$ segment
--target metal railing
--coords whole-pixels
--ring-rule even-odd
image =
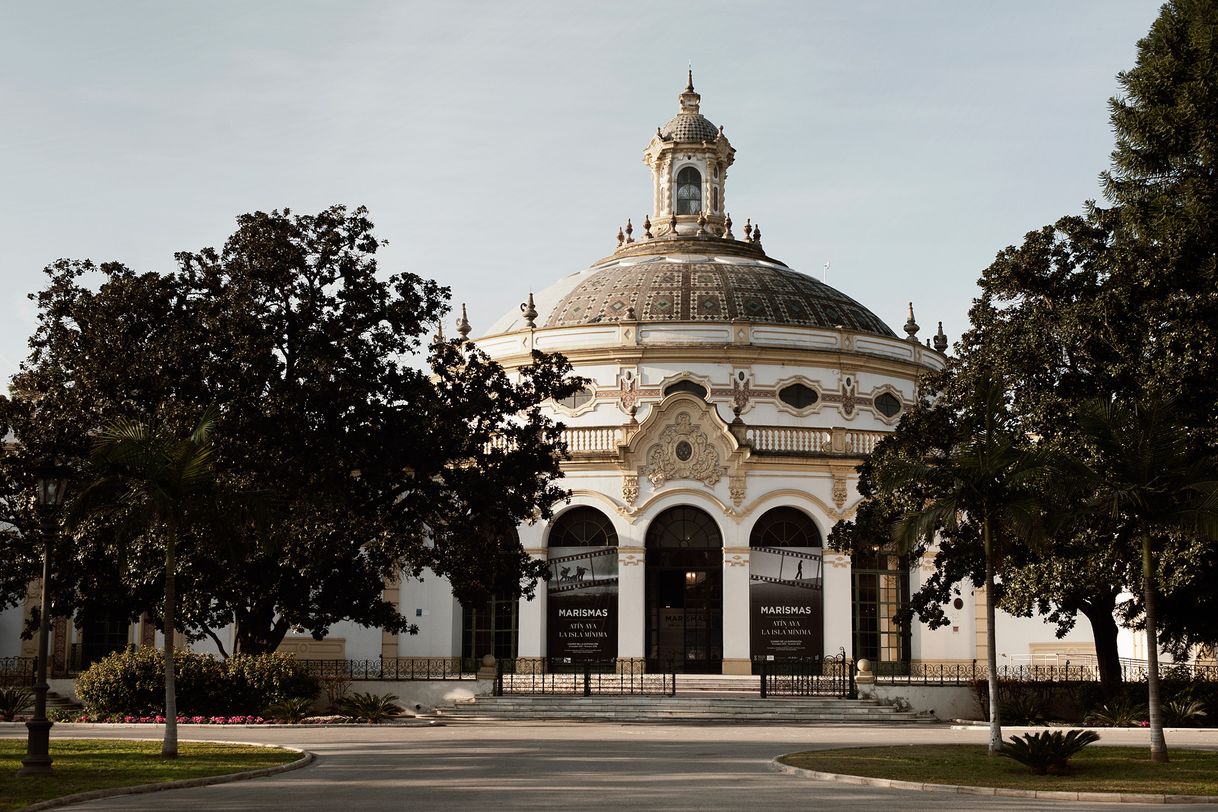
[[[345,678],[351,680],[386,681],[447,680],[476,680],[476,673],[463,670],[460,658],[381,658],[364,660],[340,660],[298,659],[309,673],[319,678]]]
[[[876,663],[874,675],[877,685],[967,685],[989,679],[989,670],[985,664],[974,661],[970,663],[938,664],[932,663]],[[1084,660],[1081,664],[1066,660],[1061,664],[1000,666],[996,672],[1000,681],[1031,683],[1067,683],[1098,682],[1100,678],[1099,668],[1095,660]],[[1160,664],[1160,678],[1193,681],[1218,682],[1218,666],[1183,663]],[[1147,680],[1148,670],[1145,662],[1122,660],[1122,682],[1140,682]]]
[[[36,657],[0,657],[0,686],[32,686],[36,680]]]
[[[619,658],[615,660],[574,662],[544,659],[532,660],[499,660],[497,664],[494,691],[495,696],[516,695],[561,695],[589,697],[593,695],[660,695],[673,696],[676,692],[676,669],[668,668],[658,673],[648,672],[646,660]]]
[[[756,661],[760,678],[760,697],[764,699],[772,696],[779,697],[827,696],[853,699],[858,697],[854,676],[854,662],[846,654],[843,647],[838,655],[782,660],[768,660],[760,659]]]

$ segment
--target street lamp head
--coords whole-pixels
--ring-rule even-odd
[[[37,502],[42,506],[57,507],[63,504],[68,482],[72,473],[70,469],[65,466],[55,465],[46,465],[35,470]]]

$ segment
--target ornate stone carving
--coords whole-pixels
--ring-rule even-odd
[[[677,415],[675,422],[663,430],[659,441],[650,447],[646,455],[647,476],[653,487],[660,488],[669,480],[686,479],[697,480],[709,487],[714,486],[722,477],[722,469],[718,450],[709,442],[706,434],[700,427],[693,425],[691,415],[685,411]]]
[[[624,552],[619,547],[619,566],[643,566],[645,559],[643,551],[637,552]]]
[[[841,408],[842,414],[849,419],[854,413],[857,405],[856,390],[853,379],[848,376],[842,386],[841,403]]]
[[[749,559],[747,554],[725,554],[725,565],[729,567],[746,567],[749,563]]]
[[[732,379],[732,399],[735,413],[740,414],[747,410],[750,402],[754,395],[750,381],[746,376],[742,382],[739,375],[734,375]]]
[[[850,566],[850,560],[849,556],[841,554],[831,554],[825,557],[831,567],[837,569],[846,568]]]
[[[624,370],[620,376],[619,391],[619,397],[623,410],[630,413],[637,405],[639,401],[638,380],[637,375],[631,370]]]
[[[846,477],[838,472],[833,475],[832,490],[832,498],[839,512],[844,507],[847,497],[847,484]]]
[[[742,473],[731,477],[729,482],[730,486],[729,490],[731,499],[734,505],[740,506],[744,500],[746,495],[746,477]]]
[[[624,474],[622,484],[622,493],[624,501],[629,505],[633,506],[639,497],[639,477],[635,474]]]

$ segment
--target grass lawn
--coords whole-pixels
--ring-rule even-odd
[[[9,812],[37,802],[74,793],[106,788],[212,776],[278,765],[299,759],[299,754],[284,750],[238,745],[187,742],[180,743],[178,760],[161,760],[159,741],[131,741],[100,739],[51,740],[54,776],[18,776],[17,771],[26,751],[25,737],[0,739],[0,812]]]
[[[1169,748],[1170,764],[1151,764],[1147,747],[1128,747],[1090,746],[1070,761],[1073,774],[1066,776],[1036,775],[1019,763],[1004,757],[988,757],[985,745],[920,745],[824,750],[792,754],[780,760],[789,765],[818,771],[916,782],[1042,790],[1200,795],[1218,795],[1218,752]]]

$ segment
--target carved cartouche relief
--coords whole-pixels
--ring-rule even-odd
[[[706,434],[700,427],[693,425],[690,413],[682,412],[677,415],[675,422],[663,430],[658,441],[649,448],[645,457],[647,466],[646,474],[653,487],[658,488],[671,480],[686,479],[697,480],[711,488],[721,479],[722,471],[719,452],[708,440]]]

